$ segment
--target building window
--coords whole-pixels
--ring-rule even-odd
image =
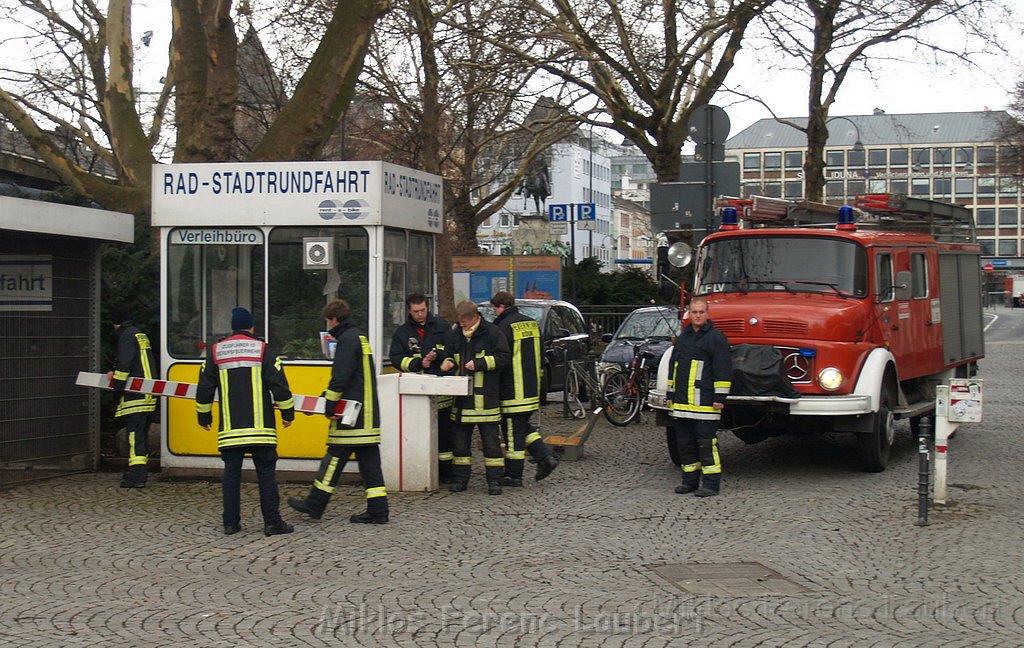
[[[747,198],[755,195],[759,195],[761,191],[761,185],[758,183],[747,183],[742,185],[741,189],[742,197]]]
[[[977,194],[980,196],[995,196],[995,177],[977,177]]]
[[[826,167],[844,167],[844,151],[840,150],[831,150],[826,152]]]
[[[978,164],[983,164],[990,165],[995,164],[996,158],[996,150],[994,146],[981,146],[977,148],[977,160]]]
[[[911,185],[911,195],[916,196],[929,196],[931,192],[931,179],[926,177],[924,178],[912,178]]]
[[[764,186],[764,195],[768,197],[773,197],[777,198],[781,197],[782,186],[779,182],[766,182]]]
[[[801,181],[789,181],[784,183],[785,198],[792,199],[798,199],[803,197],[803,186]]]
[[[995,241],[991,239],[979,239],[980,252],[982,256],[994,256],[995,248]]]
[[[764,170],[779,170],[781,167],[781,152],[766,152],[764,155]]]
[[[743,166],[745,170],[759,170],[761,166],[761,157],[760,153],[744,153],[743,158]]]
[[[955,179],[955,192],[957,197],[970,196],[974,194],[974,178],[970,177],[965,178],[959,177]]]
[[[912,151],[912,166],[913,170],[926,170],[930,168],[931,162],[931,149],[927,148],[914,148]]]
[[[998,241],[998,254],[1002,257],[1011,257],[1017,255],[1017,239],[1002,239]]]
[[[999,178],[999,196],[1005,196],[1014,197],[1016,196],[1019,182],[1017,178],[1010,176],[1003,176]]]
[[[995,208],[978,208],[975,212],[975,219],[977,227],[992,227],[995,223]]]
[[[952,184],[952,179],[949,177],[940,177],[938,178],[934,178],[933,182],[932,193],[933,197],[939,198],[937,197],[947,198],[951,196]]]
[[[911,276],[912,298],[926,298],[928,294],[927,272],[926,257],[925,252],[913,252],[911,255]]]
[[[868,152],[868,165],[871,167],[885,167],[887,163],[887,151],[884,149],[870,149]]]
[[[886,193],[888,190],[888,184],[886,179],[868,179],[868,189],[869,193]]]
[[[957,147],[955,150],[955,162],[956,166],[972,166],[974,161],[974,151],[973,147]]]
[[[839,180],[825,182],[825,194],[827,198],[836,199],[845,198],[844,187],[843,181]]]
[[[865,166],[865,150],[849,150],[847,153],[847,167],[862,168]]]
[[[908,163],[908,149],[904,148],[895,148],[889,150],[889,161],[891,167],[905,167]]]
[[[797,169],[802,168],[803,162],[803,151],[788,151],[784,153],[784,161],[786,169]]]
[[[999,225],[1002,226],[1011,226],[1015,227],[1018,223],[1018,213],[1016,207],[1000,207],[998,211]]]
[[[891,182],[891,193],[896,194],[906,194],[908,190],[908,181],[905,179],[893,179]]]
[[[847,184],[847,196],[851,197],[865,193],[865,180],[850,180]]]
[[[518,215],[507,212],[502,212],[500,215],[500,227],[507,228],[516,227],[518,224]]]
[[[947,147],[941,147],[933,149],[933,159],[935,167],[947,168],[951,165],[951,148]]]

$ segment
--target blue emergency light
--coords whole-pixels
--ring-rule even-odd
[[[839,207],[838,214],[837,230],[854,231],[856,230],[855,217],[854,211],[852,207],[848,205],[844,205]]]
[[[720,230],[734,230],[738,229],[738,217],[736,207],[726,207],[722,209]]]

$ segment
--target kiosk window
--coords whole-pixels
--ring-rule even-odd
[[[406,320],[407,314],[405,299],[408,294],[418,292],[433,298],[433,244],[432,235],[389,229],[384,232],[384,272],[383,329],[384,339],[388,345],[394,333]]]
[[[324,359],[320,338],[325,325],[319,313],[330,300],[343,299],[350,305],[355,323],[368,335],[369,273],[368,236],[362,227],[333,226],[329,227],[280,227],[272,230],[269,239],[269,341],[282,357],[293,359]]]
[[[263,232],[252,229],[175,228],[170,231],[167,258],[167,284],[168,294],[167,327],[168,333],[167,348],[172,357],[197,358],[202,356],[208,344],[231,333],[230,321],[232,308],[239,305],[248,309],[255,315],[257,334],[261,334],[264,297],[264,259]]]

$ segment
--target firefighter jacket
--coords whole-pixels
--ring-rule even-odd
[[[443,375],[441,365],[445,356],[445,345],[451,330],[451,325],[443,319],[429,314],[422,326],[409,315],[406,322],[395,333],[392,339],[389,352],[389,359],[393,367],[403,372]],[[453,397],[443,396],[437,398],[436,406],[439,410],[452,405]],[[427,369],[422,367],[422,358],[433,350],[437,350],[436,358]]]
[[[343,427],[337,419],[331,418],[327,441],[328,445],[371,445],[380,443],[380,415],[376,383],[375,365],[370,345],[366,336],[362,335],[351,318],[347,318],[329,331],[337,341],[329,385],[324,394],[326,399],[325,416],[332,417],[335,413],[338,403],[341,399],[357,401],[361,404],[360,413],[351,427]]]
[[[732,364],[730,346],[725,336],[709,320],[696,332],[691,325],[686,325],[674,344],[669,371],[668,394],[672,402],[671,415],[675,417],[708,420],[718,420],[721,412],[713,407],[714,402],[725,403],[731,387]]]
[[[501,369],[501,412],[507,415],[527,413],[538,410],[540,406],[540,393],[542,362],[541,335],[539,327],[535,320],[520,313],[517,307],[513,306],[506,309],[492,323],[503,333],[510,348],[511,356],[509,364]]]
[[[479,324],[470,338],[466,338],[461,329],[457,329],[451,333],[446,351],[455,364],[455,374],[460,375],[471,375],[473,380],[472,394],[466,396],[456,396],[453,408],[452,419],[465,425],[472,425],[480,423],[501,423],[500,370],[509,363],[510,353],[508,344],[504,336],[497,327],[481,318]],[[470,360],[474,361],[475,371],[468,371],[464,365]]]
[[[142,332],[130,321],[125,321],[120,326],[117,347],[117,359],[113,377],[113,390],[122,395],[113,416],[118,417],[132,414],[153,412],[156,408],[157,398],[151,394],[143,394],[124,391],[127,379],[131,377],[154,378],[156,365],[148,336]]]
[[[196,410],[199,424],[203,426],[212,423],[212,411],[215,394],[219,391],[219,412],[218,449],[255,445],[276,445],[277,441],[274,408],[276,404],[284,420],[294,420],[294,406],[291,392],[279,358],[268,347],[265,341],[244,331],[237,331],[215,343],[201,366],[196,396]]]

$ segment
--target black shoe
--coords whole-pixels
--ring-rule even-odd
[[[385,524],[388,522],[389,518],[387,514],[380,516],[375,516],[366,510],[365,512],[353,515],[349,518],[351,523],[371,524]]]
[[[305,499],[293,497],[288,497],[288,505],[295,510],[299,512],[307,515],[313,519],[319,520],[322,517],[323,511],[318,511],[312,508]]]
[[[224,535],[230,536],[240,532],[241,528],[237,523],[236,525],[224,525]]]
[[[542,480],[548,476],[557,468],[559,463],[557,458],[552,455],[551,454],[538,462],[537,470],[535,476],[535,480],[538,481]]]
[[[690,485],[684,484],[673,489],[676,494],[686,494],[694,492],[698,489],[698,485]]]
[[[449,491],[454,493],[466,491],[468,487],[467,483],[460,480],[457,480],[452,482],[449,486]]]
[[[714,496],[718,495],[718,491],[703,487],[694,492],[694,496],[699,497],[707,497]]]
[[[294,527],[286,522],[281,521],[272,525],[268,525],[264,527],[264,535],[269,536],[287,534],[294,532]]]
[[[457,480],[453,476],[449,475],[441,475],[439,478],[439,482],[446,485],[454,483]]]
[[[128,479],[123,479],[120,483],[120,488],[145,488],[147,482],[138,482]]]
[[[488,484],[488,495],[501,495],[503,491],[502,490],[502,484],[498,481],[489,481]]]
[[[504,477],[501,482],[500,482],[502,486],[509,487],[523,487],[523,482],[521,478]]]

